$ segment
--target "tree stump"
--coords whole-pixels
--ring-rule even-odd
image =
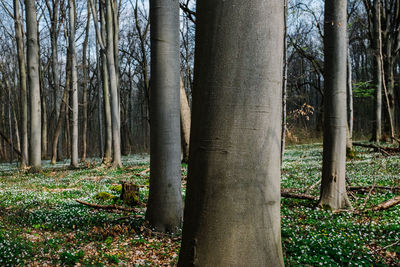
[[[122,188],[122,189],[120,197],[122,201],[123,199],[124,204],[128,205],[129,206],[134,206],[138,204],[139,204],[139,187],[133,183],[129,182],[121,182]]]

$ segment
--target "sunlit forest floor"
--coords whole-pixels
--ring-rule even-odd
[[[167,266],[177,264],[181,234],[165,235],[152,232],[144,221],[144,207],[139,207],[137,214],[117,211],[112,212],[95,209],[76,203],[76,199],[99,204],[115,204],[122,205],[119,200],[104,200],[97,197],[99,192],[107,192],[118,197],[120,181],[133,181],[140,186],[140,200],[145,203],[148,195],[149,173],[149,156],[138,155],[124,158],[124,167],[120,169],[102,168],[99,163],[89,168],[83,167],[77,170],[70,170],[67,162],[52,166],[46,164],[41,174],[31,174],[18,171],[17,167],[6,164],[0,165],[0,266],[11,266],[15,265],[38,266],[70,265],[83,266],[110,266],[115,265],[128,266]],[[372,266],[400,265],[400,204],[385,211],[359,213],[345,212],[336,213],[315,209],[316,201],[283,198],[282,203],[282,239],[286,266]],[[347,162],[347,175],[351,186],[400,186],[400,156],[386,157],[363,148],[356,148],[357,158]],[[322,144],[290,146],[287,150],[283,166],[282,187],[296,193],[303,193],[321,178]],[[380,190],[352,191],[349,196],[354,208],[358,210],[363,210],[396,196],[399,192]],[[182,165],[183,190],[185,186],[187,166]],[[318,196],[320,187],[318,185],[307,194]]]

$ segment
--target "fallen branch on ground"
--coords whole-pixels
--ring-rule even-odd
[[[81,200],[76,199],[75,201],[79,203],[96,209],[111,210],[116,210],[130,212],[137,212],[141,211],[135,208],[128,208],[115,205],[102,205],[94,204],[86,202],[85,202]]]
[[[397,196],[387,201],[381,203],[376,206],[366,210],[367,211],[379,211],[386,210],[400,203],[400,196]]]
[[[375,151],[379,152],[386,156],[393,156],[393,154],[400,153],[400,148],[387,147],[383,147],[371,144],[353,143],[353,146],[357,146],[367,148],[371,148]]]
[[[312,190],[321,183],[322,180],[320,178],[318,181],[309,187],[305,190],[305,194],[310,194],[308,193]]]
[[[368,191],[373,187],[371,186],[351,186],[347,188],[349,189],[347,190],[352,191]],[[400,187],[396,187],[380,186],[375,186],[374,185],[373,190],[387,190],[391,191],[396,192],[400,191]]]
[[[282,191],[281,193],[281,197],[288,198],[300,199],[311,200],[316,200],[319,198],[311,195],[303,194],[290,193],[286,191]]]

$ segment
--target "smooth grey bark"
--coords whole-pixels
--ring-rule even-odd
[[[189,157],[189,152],[190,134],[191,116],[191,112],[188,101],[186,93],[184,84],[182,78],[180,78],[180,111],[181,133],[181,142],[183,157],[182,161],[186,163],[188,163]]]
[[[150,0],[151,60],[150,112],[150,185],[149,198],[147,206],[146,218],[156,230],[164,232],[175,232],[180,228],[182,220],[181,174],[180,117],[180,77],[179,24],[179,0]]]
[[[86,161],[87,151],[87,136],[88,114],[87,91],[88,84],[88,80],[87,51],[89,39],[90,22],[90,18],[91,14],[89,4],[87,4],[88,9],[86,26],[85,31],[85,38],[82,47],[83,52],[82,53],[82,64],[83,80],[82,84],[83,98],[83,107],[82,114],[83,112],[82,139],[82,154],[81,161],[84,162]]]
[[[380,16],[378,11],[379,9],[379,0],[374,0],[373,19],[373,33],[374,39],[372,44],[373,50],[374,65],[373,74],[373,82],[376,87],[374,94],[374,117],[373,132],[372,141],[380,142],[382,135],[382,74],[382,66],[380,58],[381,44],[379,40],[380,31],[379,27],[380,23],[379,24]]]
[[[348,47],[347,58],[347,96],[348,114],[347,121],[348,119],[349,137],[351,140],[353,135],[354,120],[353,101],[353,97],[352,78],[352,64],[351,59],[350,50]]]
[[[282,99],[284,16],[284,1],[266,0],[245,1],[241,0],[204,0],[197,3],[197,26],[191,138],[188,181],[185,208],[182,244],[178,266],[283,266],[280,225],[280,170]]]
[[[325,72],[324,109],[324,130],[323,153],[323,161],[321,191],[319,206],[325,208],[335,210],[348,207],[350,204],[347,197],[345,182],[346,140],[347,113],[346,92],[347,68],[347,0],[325,0],[325,25],[324,30],[325,34],[324,41],[325,66],[324,67]]]
[[[112,156],[112,127],[111,110],[110,97],[109,78],[107,66],[107,59],[105,53],[105,48],[103,45],[102,50],[102,74],[103,96],[104,101],[105,123],[106,135],[105,150],[103,162],[107,164],[111,162]],[[104,6],[100,0],[99,5],[100,13],[101,35],[97,34],[97,39],[100,46],[106,38],[106,27],[104,10]]]
[[[22,19],[20,15],[19,6],[19,0],[13,0],[14,8],[14,14],[15,30],[17,47],[19,74],[20,98],[20,121],[21,143],[21,152],[22,156],[21,163],[21,168],[26,168],[28,164],[28,114],[27,91],[26,62],[25,59],[24,46],[23,42],[24,42],[22,30]]]
[[[104,150],[103,131],[103,127],[102,106],[102,101],[101,97],[102,93],[101,73],[101,57],[98,44],[96,44],[97,65],[96,69],[97,75],[98,95],[97,99],[98,103],[98,117],[99,137],[99,144],[100,158],[103,158],[104,154]]]
[[[111,105],[112,132],[113,150],[113,166],[122,166],[121,158],[120,125],[120,110],[119,106],[120,102],[119,100],[117,78],[115,63],[114,44],[114,26],[113,19],[112,4],[111,0],[106,0],[106,26],[107,32],[106,41],[107,47],[106,51],[107,63],[107,67],[109,78],[110,87]]]
[[[78,88],[77,65],[76,54],[75,31],[76,24],[75,13],[75,0],[68,0],[69,12],[69,26],[70,30],[69,39],[69,47],[71,59],[71,96],[72,108],[71,112],[72,114],[71,123],[72,127],[71,140],[71,167],[78,167],[78,114]]]
[[[287,48],[288,50],[287,37],[287,29],[288,7],[288,0],[285,0],[284,21],[284,67],[283,71],[282,100],[282,118],[281,149],[281,163],[283,162],[285,149],[287,125],[287,86],[288,64],[288,53]]]
[[[28,83],[30,94],[30,146],[30,150],[29,160],[30,158],[31,171],[35,172],[41,169],[41,107],[40,88],[39,65],[38,37],[37,22],[35,0],[25,0],[26,25],[27,43],[27,54],[28,76]]]

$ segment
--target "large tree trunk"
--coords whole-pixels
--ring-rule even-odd
[[[107,47],[106,51],[107,63],[107,67],[109,78],[110,87],[111,103],[112,134],[113,146],[113,166],[121,166],[122,164],[121,160],[120,123],[120,114],[117,79],[115,63],[114,44],[114,26],[113,19],[112,4],[111,0],[106,0],[106,11]]]
[[[71,88],[72,110],[72,118],[71,125],[72,123],[71,144],[71,167],[78,167],[78,109],[79,111],[78,102],[78,87],[77,66],[76,55],[75,32],[76,23],[75,18],[75,0],[68,0],[69,10],[69,26],[70,30],[69,41],[69,45],[71,60]]]
[[[347,0],[325,0],[325,35],[324,42],[325,64],[325,99],[324,135],[323,164],[322,175],[321,192],[319,206],[335,210],[347,207],[349,203],[347,196],[345,182],[346,142],[346,128],[347,124],[346,107],[346,88],[347,36]]]
[[[258,0],[246,1],[205,0],[197,2],[197,27],[192,119],[188,184],[186,197],[182,244],[178,266],[283,266],[280,227],[280,168],[282,100],[282,86],[284,19],[284,1],[268,0]]]
[[[21,137],[21,152],[22,156],[21,163],[21,168],[26,168],[28,161],[28,115],[27,92],[27,84],[25,60],[25,55],[24,50],[22,29],[21,20],[19,9],[19,4],[18,0],[14,0],[14,13],[17,48],[18,57],[19,71],[20,100],[21,110],[20,108],[21,123],[20,127]]]
[[[150,5],[151,41],[151,66],[150,121],[150,185],[149,198],[147,206],[146,218],[154,228],[160,231],[176,231],[180,228],[182,221],[181,173],[180,153],[181,149],[180,142],[180,83],[179,18],[179,0],[151,0]]]
[[[181,133],[181,143],[182,147],[183,157],[182,161],[186,163],[188,163],[189,157],[189,149],[190,135],[191,113],[184,85],[182,78],[180,80],[180,111]]]
[[[82,154],[81,161],[84,162],[86,161],[87,151],[87,132],[88,114],[87,110],[88,106],[87,99],[88,74],[87,63],[87,50],[89,38],[90,22],[90,10],[89,5],[88,3],[88,7],[87,22],[85,32],[85,38],[83,44],[82,60],[83,80],[82,84],[83,94],[83,112],[82,110],[83,115],[82,138]]]
[[[41,169],[41,107],[40,88],[39,65],[38,37],[37,22],[35,0],[25,0],[27,32],[27,53],[28,75],[28,82],[30,93],[31,125],[30,150],[30,160],[31,170],[34,172]]]

